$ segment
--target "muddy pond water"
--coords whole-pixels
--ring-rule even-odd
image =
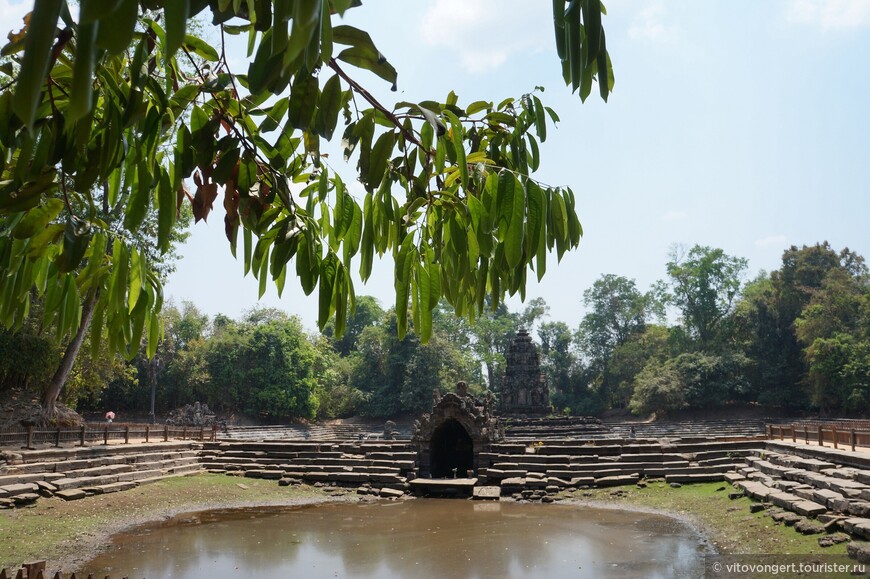
[[[697,577],[703,574],[704,541],[695,530],[677,520],[653,514],[567,505],[518,504],[511,502],[487,503],[450,499],[425,499],[363,504],[340,503],[291,507],[272,507],[217,510],[186,514],[158,523],[142,526],[114,537],[109,549],[82,568],[94,574],[154,579],[267,577],[332,578],[336,577],[391,578],[428,577],[474,578],[479,577],[529,578],[534,577],[584,578],[613,577]]]

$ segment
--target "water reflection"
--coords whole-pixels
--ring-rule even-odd
[[[163,524],[142,527],[116,537],[110,550],[83,567],[88,572],[155,578],[237,578],[241,576],[298,577],[445,577],[467,578],[490,577],[689,577],[701,575],[703,551],[697,535],[689,528],[669,518],[648,514],[557,505],[497,503],[431,499],[371,504],[330,504],[314,506],[254,508],[210,511],[179,516]]]

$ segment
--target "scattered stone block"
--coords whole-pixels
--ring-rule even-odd
[[[65,500],[76,500],[84,498],[88,496],[86,492],[80,489],[68,489],[64,490],[60,490],[54,495]]]
[[[855,559],[861,563],[870,563],[870,543],[862,541],[852,541],[847,546],[847,552],[849,557]]]
[[[241,483],[237,483],[236,486],[241,489],[244,490],[249,490],[250,488],[249,486]]]
[[[847,533],[865,538],[870,538],[870,519],[868,519],[857,517],[851,517],[844,520],[842,524],[844,529]]]
[[[798,532],[804,535],[821,534],[826,532],[825,525],[819,522],[804,518],[797,522],[794,526]]]
[[[24,506],[29,505],[35,503],[39,499],[39,495],[36,493],[22,493],[12,497],[12,500],[15,504],[15,506]]]
[[[739,481],[745,480],[746,478],[745,476],[739,473],[735,472],[728,472],[723,475],[725,481],[733,484]]]
[[[749,509],[751,513],[756,513],[762,511],[770,507],[769,503],[751,503]]]
[[[17,484],[7,485],[3,487],[0,487],[0,490],[5,491],[5,497],[13,497],[17,495],[37,492],[39,487],[34,483],[23,483],[21,484]]]
[[[475,486],[473,490],[472,498],[476,500],[498,500],[501,494],[501,487],[497,486]]]
[[[791,504],[791,510],[801,515],[809,517],[814,517],[820,514],[827,512],[827,508],[824,506],[812,501],[804,500],[798,500]]]
[[[388,488],[381,488],[379,495],[380,497],[389,498],[398,498],[403,497],[405,493],[400,490]]]

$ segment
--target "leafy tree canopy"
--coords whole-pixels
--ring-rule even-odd
[[[73,18],[66,0],[38,0],[20,31],[10,34],[0,71],[0,320],[9,327],[25,319],[32,291],[45,296],[47,316],[58,316],[63,330],[72,334],[82,315],[81,298],[97,286],[106,294],[101,321],[112,325],[111,344],[120,350],[145,338],[152,356],[160,335],[161,282],[145,254],[129,243],[152,206],[157,212],[157,249],[167,252],[180,205],[191,202],[195,220],[206,219],[217,200],[226,208],[225,228],[229,245],[259,281],[261,295],[270,280],[282,291],[288,277],[296,276],[306,294],[318,293],[320,327],[333,318],[339,336],[355,300],[350,271],[355,267],[364,281],[370,276],[374,254],[394,257],[397,330],[403,336],[411,319],[422,341],[431,335],[432,311],[443,296],[460,315],[475,316],[489,297],[496,307],[506,294],[524,293],[529,270],[543,277],[549,250],[561,255],[578,245],[581,234],[572,189],[543,185],[529,176],[542,164],[539,146],[558,117],[534,92],[511,99],[462,103],[452,91],[445,99],[383,106],[352,75],[353,68],[369,70],[396,88],[397,72],[365,31],[336,22],[358,0],[80,0],[78,18]],[[596,80],[605,101],[614,83],[601,22],[601,0],[556,0],[553,5],[556,44],[566,82],[586,100]],[[322,141],[340,137],[366,191],[363,199],[354,198],[320,151]],[[231,70],[224,42],[229,35],[248,36],[248,70]],[[190,33],[190,19],[207,13],[219,31],[219,47]],[[92,192],[98,188],[123,225],[122,234],[111,237]]]

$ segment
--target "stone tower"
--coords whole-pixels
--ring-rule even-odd
[[[506,368],[501,391],[501,409],[503,413],[520,414],[549,414],[552,410],[549,399],[549,394],[545,376],[540,372],[540,364],[538,351],[527,330],[521,328],[509,346],[506,358]]]

